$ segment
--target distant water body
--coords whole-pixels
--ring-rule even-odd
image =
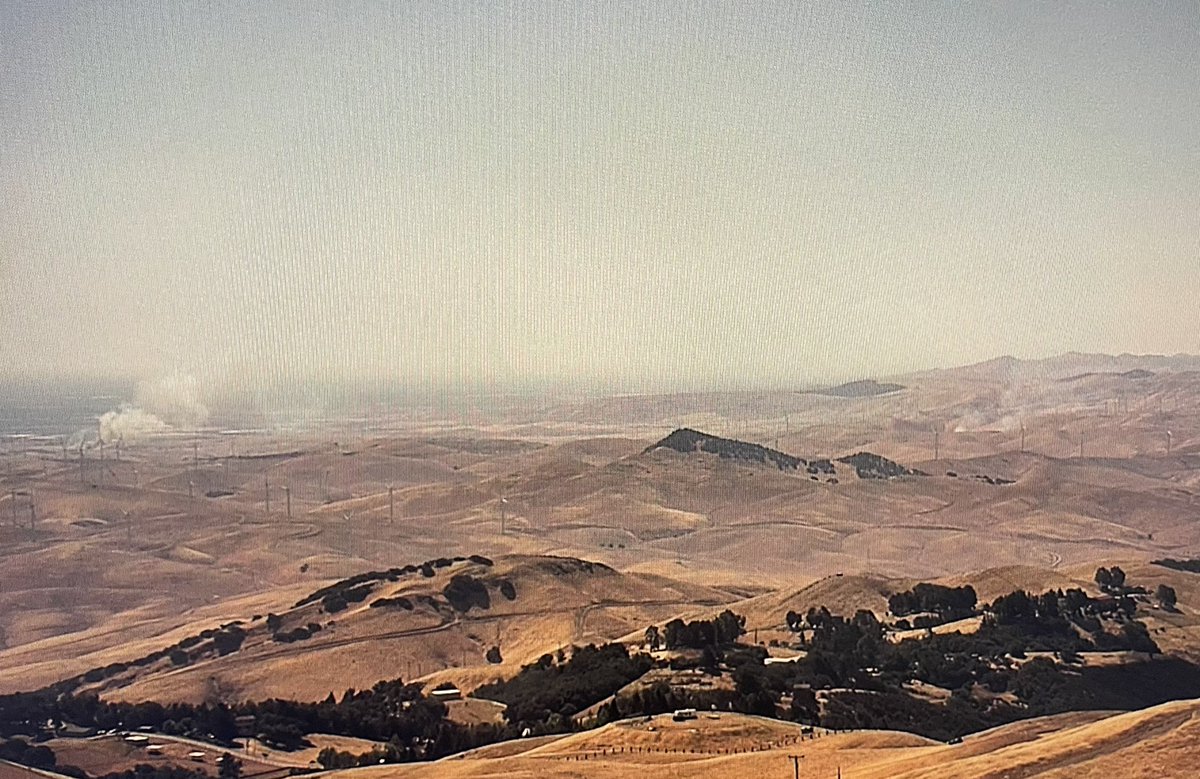
[[[54,382],[42,380],[9,380],[0,380],[0,436],[26,435],[37,436],[69,436],[82,430],[94,430],[99,416],[118,407],[132,397],[134,385],[117,382]]]
[[[396,419],[413,417],[451,421],[484,418],[537,418],[546,396],[536,387],[404,387],[372,385],[298,384],[286,392],[269,393],[251,398],[203,398],[210,411],[206,429],[243,428],[281,430],[301,430],[353,428],[363,433],[372,430],[394,429]],[[0,379],[0,439],[15,436],[70,437],[82,432],[94,435],[99,417],[136,400],[137,381],[99,380],[52,381],[28,379]]]

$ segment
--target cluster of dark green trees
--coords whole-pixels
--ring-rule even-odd
[[[729,611],[713,620],[669,623],[661,632],[654,626],[645,631],[649,646],[701,651],[671,660],[672,667],[694,667],[733,678],[733,688],[687,689],[656,682],[617,694],[598,708],[597,721],[664,712],[683,707],[712,708],[781,717],[839,728],[876,727],[900,728],[937,738],[947,738],[1025,717],[1091,707],[1126,709],[1200,693],[1200,668],[1175,660],[1113,668],[1081,667],[1077,653],[1097,649],[1125,649],[1158,652],[1144,625],[1135,619],[1136,604],[1129,598],[1091,598],[1080,589],[1031,595],[1018,590],[983,606],[984,618],[976,634],[935,635],[893,644],[886,637],[886,628],[871,611],[861,610],[849,617],[834,614],[824,607],[787,615],[788,625],[801,633],[807,654],[793,662],[765,665],[766,649],[738,644],[745,620]],[[584,651],[579,667],[546,657],[506,683],[499,683],[476,693],[509,703],[509,721],[542,732],[572,727],[570,716],[620,690],[651,666],[616,644]],[[917,585],[895,602],[902,613],[923,612],[955,618],[977,611],[974,589]],[[936,705],[911,696],[905,686],[919,681],[953,691],[950,701]],[[1014,706],[995,696],[1007,691],[1018,698]],[[823,711],[816,703],[818,690],[827,698]],[[1029,659],[1031,653],[1050,655]]]
[[[951,621],[974,615],[977,602],[977,594],[972,586],[950,587],[928,583],[918,583],[911,590],[891,595],[888,601],[889,610],[894,616],[903,617],[920,613],[934,614],[943,621]]]
[[[23,739],[10,738],[0,742],[0,759],[7,760],[35,768],[51,770],[56,767],[56,757],[53,751],[45,746],[32,744]]]
[[[1174,570],[1193,573],[1200,573],[1200,559],[1177,559],[1168,558],[1164,559],[1153,560],[1152,564]]]
[[[666,623],[661,633],[661,644],[668,649],[701,649],[728,645],[734,643],[744,632],[745,618],[729,610],[725,610],[712,620],[684,621],[680,619],[674,619]]]
[[[375,748],[360,754],[356,754],[346,751],[341,751],[331,747],[324,748],[318,754],[317,760],[320,765],[327,770],[361,767],[383,763],[392,763],[401,762],[400,757],[393,746],[389,745],[383,748]]]
[[[1094,579],[1101,590],[1107,592],[1120,593],[1124,592],[1126,584],[1126,574],[1118,565],[1111,568],[1101,567],[1097,569]]]
[[[645,674],[654,664],[646,654],[630,654],[625,645],[614,643],[601,646],[590,645],[573,650],[569,658],[544,655],[536,662],[526,666],[513,678],[486,685],[477,689],[473,695],[506,703],[505,717],[509,722],[541,732],[560,731],[569,726],[570,718]]]
[[[860,479],[889,479],[902,476],[928,475],[918,470],[910,469],[879,455],[868,452],[859,452],[852,455],[839,458],[838,462],[844,463],[854,467]]]
[[[237,735],[237,717],[247,716],[253,719],[255,732],[262,740],[289,750],[306,745],[305,735],[316,732],[357,737],[389,743],[388,757],[397,761],[421,760],[437,757],[496,740],[494,729],[465,727],[447,719],[445,704],[423,696],[420,685],[394,680],[380,682],[367,691],[348,690],[339,700],[331,696],[318,703],[273,699],[234,705],[134,703],[105,702],[92,695],[74,695],[50,689],[0,696],[0,737],[40,736],[46,722],[64,722],[101,729],[135,729],[144,725],[164,734],[192,737],[229,745]]]
[[[488,610],[491,605],[491,601],[487,586],[479,579],[468,574],[455,574],[443,590],[443,595],[452,608],[461,613],[466,613],[472,608],[478,608],[482,610]]]
[[[70,692],[84,684],[95,683],[118,676],[132,669],[143,668],[167,658],[174,666],[184,666],[204,656],[223,655],[238,651],[244,641],[246,632],[240,619],[214,628],[207,628],[174,644],[151,652],[129,661],[120,661],[92,669],[61,681],[52,686],[59,691]]]
[[[650,451],[657,448],[669,448],[682,453],[689,453],[699,451],[716,454],[721,458],[761,463],[771,463],[781,470],[795,470],[805,465],[805,460],[756,444],[715,436],[688,428],[680,428],[645,450]]]
[[[355,602],[362,601],[375,585],[384,581],[395,582],[406,576],[418,573],[431,578],[435,573],[435,569],[448,567],[459,562],[469,562],[489,567],[493,565],[493,561],[481,555],[471,555],[466,557],[439,558],[422,563],[395,567],[380,571],[370,571],[359,573],[316,590],[298,601],[294,607],[298,607],[318,601],[343,602]],[[358,596],[358,591],[362,591],[362,597]]]

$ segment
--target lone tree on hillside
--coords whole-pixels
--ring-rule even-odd
[[[240,779],[242,768],[242,761],[226,751],[221,758],[221,763],[218,774],[219,779]]]
[[[1096,584],[1103,590],[1105,590],[1112,585],[1112,575],[1108,568],[1104,567],[1097,568],[1094,578]]]
[[[1175,610],[1177,599],[1177,595],[1174,588],[1165,584],[1159,584],[1156,589],[1155,595],[1161,607],[1169,611]]]

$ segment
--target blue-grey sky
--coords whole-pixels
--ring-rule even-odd
[[[98,373],[146,378],[183,372],[206,386],[263,385],[320,377],[442,384],[580,381],[626,390],[804,383],[975,361],[1002,354],[1041,356],[1067,351],[1200,352],[1200,3],[914,3],[44,3],[9,1],[0,6],[0,347],[4,373]]]

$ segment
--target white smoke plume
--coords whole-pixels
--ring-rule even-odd
[[[176,372],[152,382],[141,382],[138,387],[135,406],[151,413],[171,427],[193,428],[201,426],[207,422],[209,415],[209,410],[200,399],[200,394],[196,380],[193,376]]]
[[[98,435],[105,443],[119,440],[132,441],[139,437],[173,428],[195,428],[205,424],[210,413],[202,401],[195,378],[177,371],[152,382],[143,382],[138,385],[135,402],[105,413],[98,419]]]
[[[132,441],[144,435],[160,432],[169,428],[165,422],[154,414],[129,404],[124,404],[119,409],[107,412],[99,418],[99,435],[106,443],[119,440]]]
[[[1011,414],[1000,415],[997,413],[971,412],[959,419],[954,431],[955,433],[987,431],[994,432],[1013,432],[1020,429],[1021,423],[1021,418]]]

